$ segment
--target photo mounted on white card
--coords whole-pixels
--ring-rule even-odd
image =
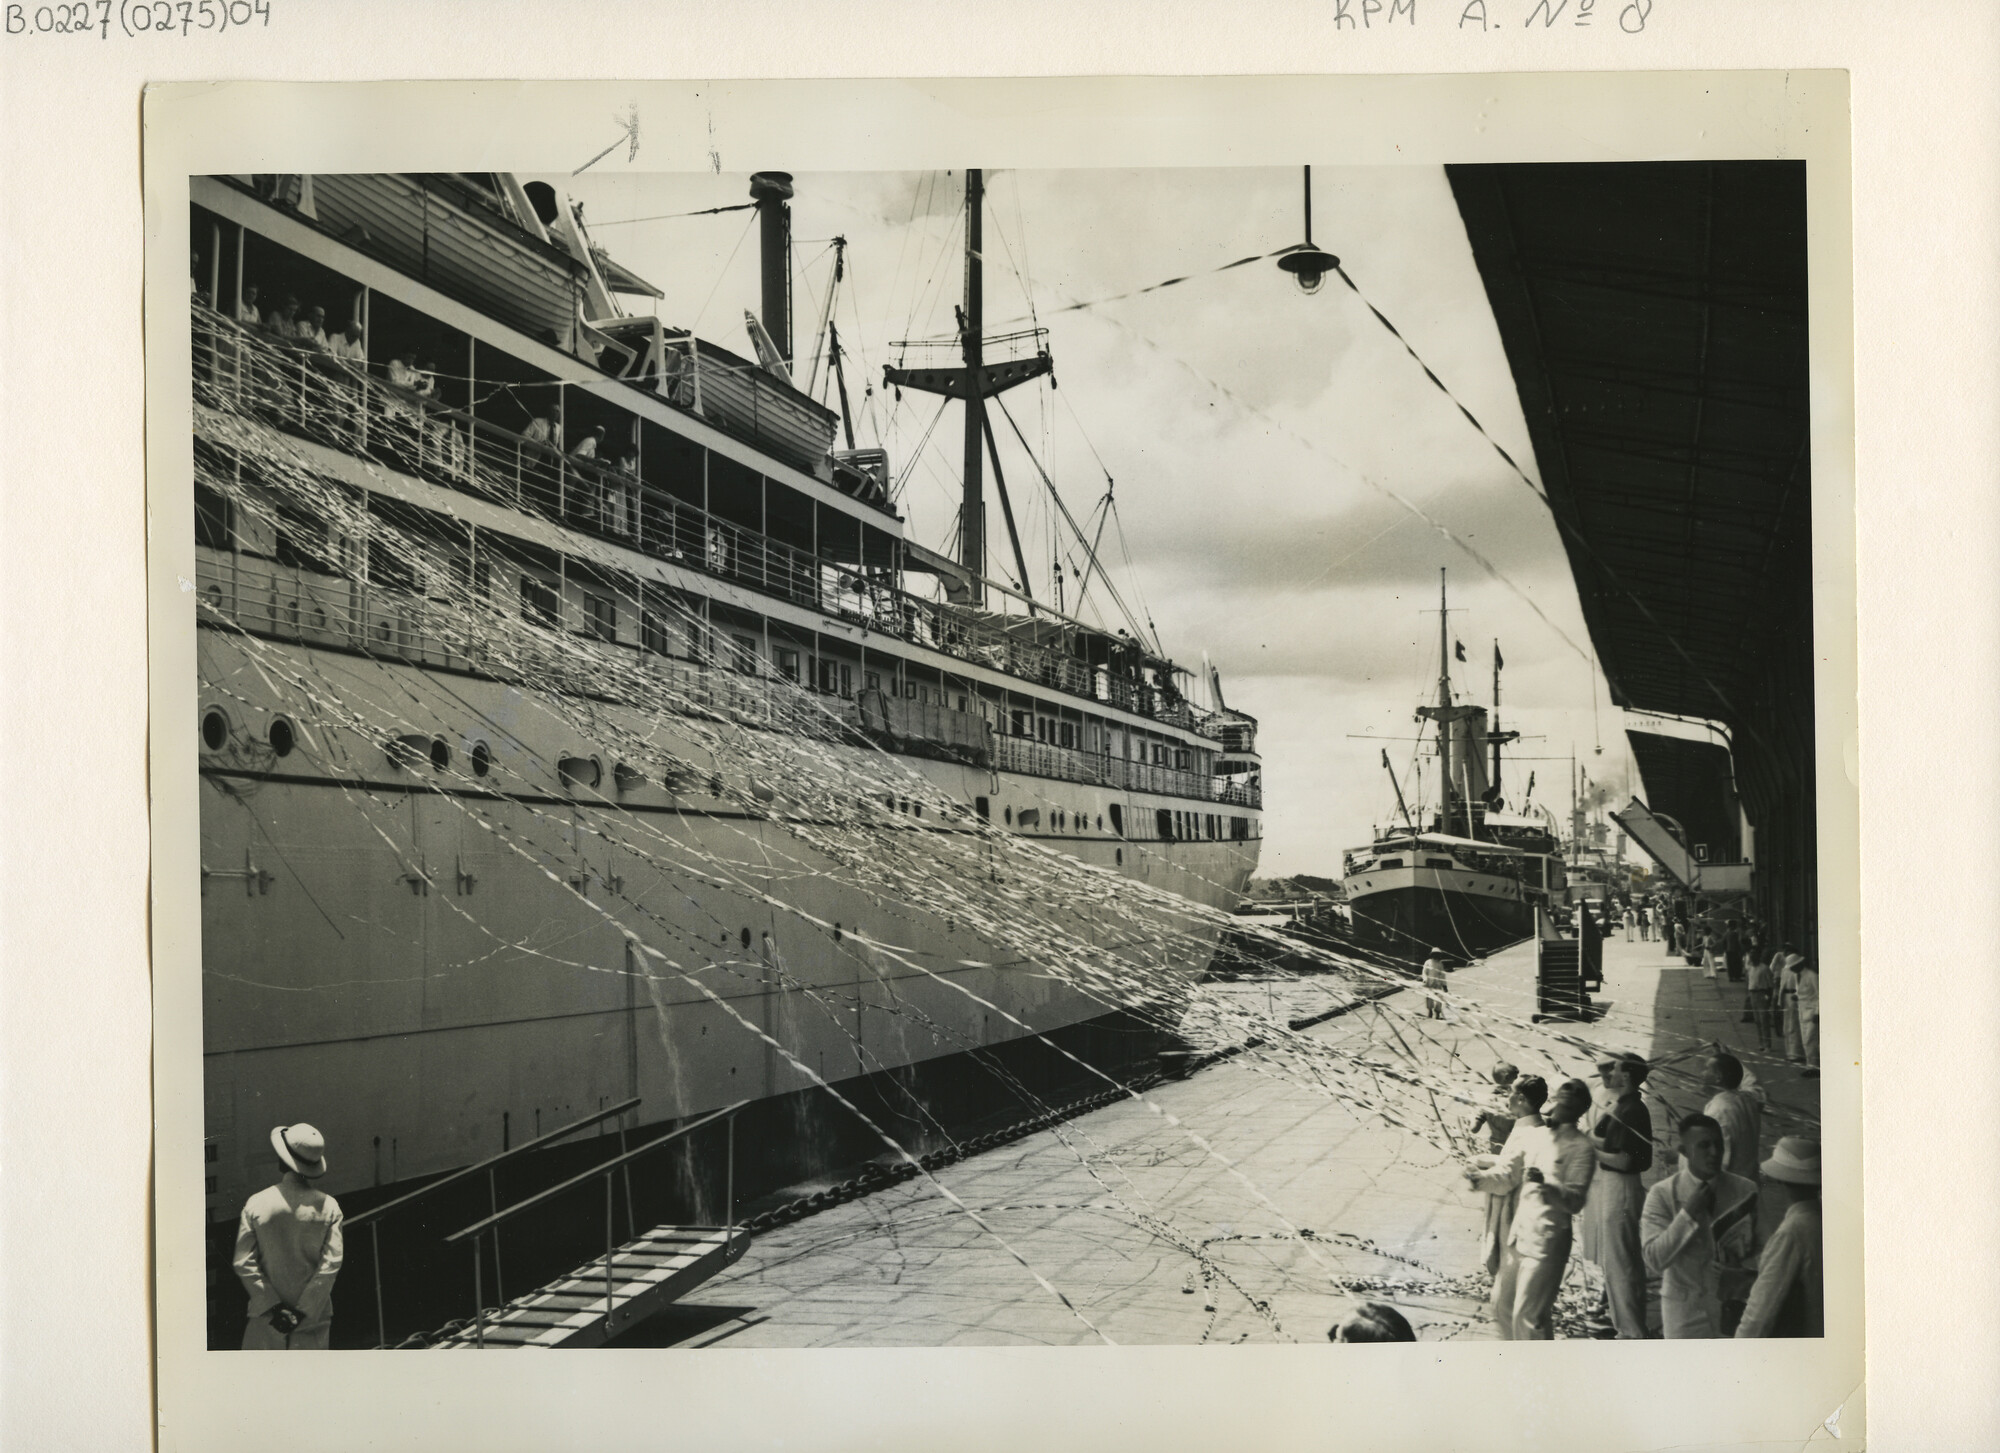
[[[1120,1351],[1103,1388],[1175,1386],[1209,1415],[1254,1395],[1275,1438],[1314,1414],[1279,1391],[1303,1369],[1397,1447],[1447,1425],[1449,1396],[1392,1414],[1342,1341],[1418,1341],[1398,1379],[1525,1407],[1545,1378],[1590,1384],[1544,1447],[1674,1431],[1681,1442],[1781,1436],[1838,1408],[1860,1373],[1857,836],[1842,746],[1856,721],[1846,85],[1837,74],[162,88],[146,112],[161,1415],[234,1447],[301,1377],[388,1398],[437,1379],[498,1420],[519,1387],[561,1401],[616,1367],[633,1405],[589,1408],[593,1429],[639,1425],[647,1397],[672,1394],[700,1428],[779,1427],[897,1378],[893,1349],[964,1349],[967,1397],[1001,1401],[1023,1349]],[[1715,1393],[1662,1424],[1617,1392],[1699,1374]],[[385,1352],[597,1350],[581,1363],[404,1362]],[[1643,1343],[1503,1354],[1496,1341]],[[858,1380],[818,1352],[867,1349]]]

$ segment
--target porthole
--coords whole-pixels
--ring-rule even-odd
[[[491,766],[491,753],[488,744],[482,741],[474,744],[470,754],[471,770],[476,777],[484,777],[489,773]]]
[[[229,735],[229,724],[227,716],[219,709],[211,709],[203,715],[200,729],[203,746],[210,751],[219,751],[226,745]]]
[[[1011,807],[1004,808],[1004,820],[1007,825],[1011,826],[1013,822],[1013,815]]]
[[[1122,866],[1123,858],[1122,848],[1115,849],[1116,863],[1118,866]]]
[[[281,758],[288,756],[296,746],[295,730],[287,719],[280,717],[271,722],[268,732],[268,742],[275,756]]]
[[[747,951],[751,943],[751,930],[746,926],[741,929],[740,938],[741,947]]]
[[[451,761],[451,750],[447,742],[441,737],[432,739],[429,749],[429,758],[434,771],[444,772],[449,769]]]

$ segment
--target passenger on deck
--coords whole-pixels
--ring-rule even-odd
[[[283,340],[296,338],[299,325],[299,301],[296,296],[288,294],[279,307],[266,316],[265,326]]]
[[[1591,1140],[1576,1128],[1577,1119],[1590,1107],[1590,1093],[1583,1081],[1567,1080],[1548,1103],[1544,1127],[1516,1126],[1506,1150],[1490,1169],[1467,1168],[1473,1185],[1490,1193],[1519,1186],[1520,1198],[1494,1282],[1491,1309],[1496,1328],[1504,1340],[1550,1340],[1553,1336],[1553,1308],[1572,1247],[1572,1220],[1585,1206],[1597,1162]]]
[[[1743,1090],[1744,1069],[1740,1060],[1725,1052],[1718,1052],[1705,1063],[1704,1087],[1712,1092],[1702,1112],[1720,1125],[1725,1144],[1724,1167],[1733,1173],[1755,1181],[1761,1156],[1761,1108],[1755,1098]]]
[[[1776,1337],[1819,1337],[1824,1335],[1820,1144],[1806,1137],[1784,1137],[1761,1167],[1765,1179],[1782,1185],[1789,1199],[1784,1216],[1760,1254],[1756,1277],[1734,1335],[1739,1338]]]
[[[1327,1332],[1329,1340],[1336,1343],[1391,1342],[1415,1342],[1417,1338],[1408,1321],[1398,1309],[1386,1303],[1371,1301],[1360,1304]]]
[[[1680,1122],[1680,1169],[1648,1190],[1642,1222],[1642,1245],[1647,1269],[1661,1277],[1661,1303],[1665,1337],[1672,1339],[1728,1337],[1734,1329],[1733,1315],[1748,1292],[1753,1273],[1758,1192],[1756,1183],[1723,1169],[1724,1139],[1721,1127],[1705,1113],[1687,1116]]]
[[[541,415],[532,419],[522,433],[522,437],[529,443],[545,445],[559,452],[562,442],[562,430],[558,409],[552,405]]]
[[[570,451],[570,457],[578,459],[597,459],[599,448],[608,434],[603,425],[594,427],[582,437]]]
[[[245,284],[235,312],[235,321],[255,327],[262,325],[262,315],[257,305],[259,290],[256,284]]]
[[[271,1144],[284,1169],[278,1183],[252,1195],[242,1211],[232,1266],[249,1296],[248,1319],[242,1345],[243,1350],[325,1350],[330,1346],[331,1292],[343,1259],[342,1214],[336,1199],[310,1185],[327,1170],[322,1134],[315,1127],[302,1123],[271,1130]]]
[[[296,324],[295,335],[298,341],[323,349],[328,345],[324,327],[326,314],[323,306],[316,305]]]
[[[1640,1090],[1650,1067],[1645,1058],[1627,1051],[1603,1059],[1596,1065],[1609,1100],[1589,1131],[1598,1166],[1582,1220],[1580,1256],[1600,1271],[1603,1285],[1594,1314],[1600,1326],[1608,1325],[1620,1340],[1643,1340],[1647,1329],[1646,1271],[1640,1241],[1640,1222],[1646,1195],[1642,1177],[1653,1163],[1652,1124]]]
[[[329,350],[335,358],[365,366],[367,353],[362,328],[358,319],[350,319],[342,333],[330,342]]]
[[[435,399],[437,386],[436,364],[434,360],[426,359],[421,368],[417,370],[414,391],[426,399]]]

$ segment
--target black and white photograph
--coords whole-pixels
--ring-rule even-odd
[[[1786,142],[1645,153],[1413,144],[1407,160],[1298,132],[1219,160],[1210,148],[1010,145],[993,118],[918,146],[829,142],[814,126],[911,123],[890,85],[810,97],[770,85],[785,120],[731,133],[696,88],[594,86],[543,100],[560,134],[506,155],[403,95],[243,94],[240,119],[285,136],[411,105],[406,167],[373,131],[366,166],[328,167],[325,141],[150,180],[153,278],[187,267],[148,342],[182,366],[179,398],[149,415],[153,514],[168,525],[154,610],[156,843],[181,855],[154,887],[175,1034],[161,1037],[160,1341],[261,1377],[242,1352],[628,1352],[686,1379],[733,1350],[1307,1347],[1353,1379],[1351,1342],[1710,1342],[1715,1375],[1834,1382],[1859,1371],[1858,982],[1853,781],[1840,761],[1856,712],[1846,219],[1818,154]],[[1564,1374],[1654,1380],[1691,1365],[1636,1346]],[[1118,90],[1076,81],[1060,97],[1115,114]],[[1188,127],[1228,114],[1189,82]],[[419,170],[455,157],[516,170]]]

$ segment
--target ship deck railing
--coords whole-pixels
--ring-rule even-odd
[[[1162,766],[1018,736],[995,735],[992,745],[994,765],[1000,770],[1133,792],[1200,800],[1255,809],[1261,806],[1261,788],[1193,771]]]
[[[900,587],[893,567],[865,566],[821,557],[705,511],[616,466],[573,455],[375,376],[361,363],[241,325],[197,300],[193,305],[196,399],[455,491],[480,496],[653,558],[791,602],[1072,697],[1107,705],[1219,741],[1242,730],[1239,723],[1199,710],[1176,693],[1027,639],[961,606],[922,598]],[[387,620],[375,623],[387,644],[399,627]]]
[[[194,584],[208,615],[257,636],[359,652],[374,658],[512,680],[525,670],[583,696],[602,697],[617,674],[604,672],[596,658],[528,633],[509,643],[506,661],[497,660],[472,638],[461,609],[433,604],[422,597],[254,557],[198,548]],[[861,701],[812,691],[782,678],[749,674],[733,666],[667,655],[629,642],[609,642],[585,629],[569,633],[597,648],[616,649],[665,687],[670,698],[686,708],[755,728],[813,732],[829,738],[867,733],[872,723]],[[1262,791],[1254,784],[996,732],[981,763],[1024,775],[1259,809]],[[811,695],[816,709],[801,710],[800,698]]]

